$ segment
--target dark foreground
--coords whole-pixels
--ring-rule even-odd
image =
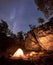
[[[28,60],[24,60],[20,59],[19,60],[11,59],[6,58],[2,56],[1,58],[0,56],[0,65],[53,65],[53,54],[51,57],[49,56],[42,57],[39,59],[35,61],[36,60],[30,60],[32,61]]]

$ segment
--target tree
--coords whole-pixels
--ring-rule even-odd
[[[5,33],[6,35],[8,28],[8,24],[3,20],[0,21],[3,23],[0,23],[0,33]]]
[[[5,34],[7,36],[13,36],[14,35],[12,31],[8,28],[8,25],[6,21],[2,20],[1,19],[0,28],[0,34]]]
[[[38,17],[38,22],[42,24],[43,26],[44,20],[44,19],[40,17],[39,19]]]
[[[17,44],[17,39],[15,34],[13,34],[13,32],[8,28],[8,24],[5,22],[7,21],[1,20],[0,27],[0,52],[5,53],[7,49],[9,52],[10,47],[11,47]]]
[[[53,0],[34,0],[36,5],[37,5],[38,8],[37,9],[43,12],[46,17],[48,17],[53,14]]]
[[[17,33],[17,38],[20,40],[24,40],[23,32],[21,31]]]
[[[36,29],[36,25],[32,25],[30,24],[29,26],[31,30],[32,30]]]

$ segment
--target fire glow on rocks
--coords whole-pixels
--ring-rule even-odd
[[[36,53],[38,52],[32,51],[25,54],[24,55],[24,51],[20,48],[18,48],[18,49],[11,57],[11,59],[17,59],[30,60],[35,60],[39,59],[39,57],[44,55],[44,53],[42,52]]]

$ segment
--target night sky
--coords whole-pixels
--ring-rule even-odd
[[[24,31],[25,32],[29,30],[29,26],[28,25],[30,24],[39,25],[37,21],[38,18],[41,17],[45,18],[42,12],[41,12],[37,10],[37,6],[35,5],[34,0],[0,0],[0,21],[2,19],[8,23],[10,29],[15,33],[19,32],[20,31]]]

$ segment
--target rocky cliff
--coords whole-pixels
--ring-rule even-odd
[[[53,51],[53,17],[48,21],[50,22],[45,23],[45,24],[38,27],[34,29],[29,31],[27,34],[27,36],[25,42],[25,46],[27,50],[38,50],[43,49],[41,50],[45,49],[43,50]],[[31,34],[31,32],[32,32],[32,33]]]

